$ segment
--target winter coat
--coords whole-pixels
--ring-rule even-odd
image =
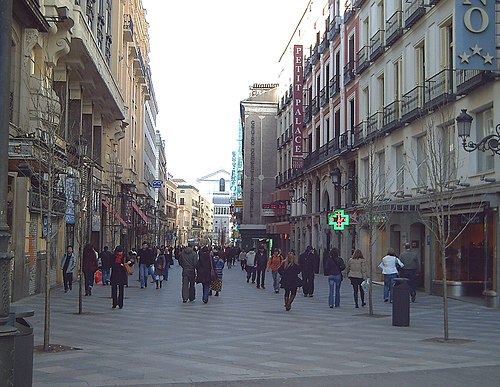
[[[87,273],[95,273],[98,269],[98,261],[96,252],[94,250],[90,250],[83,254],[83,271]]]
[[[198,261],[196,281],[197,283],[201,283],[207,285],[209,285],[211,281],[211,272],[212,266],[210,253],[209,251],[200,253],[199,261]]]
[[[184,249],[180,255],[179,263],[183,270],[183,273],[194,273],[195,270],[198,264],[198,256],[196,252],[190,247],[189,247],[184,248]]]
[[[216,272],[218,279],[222,279],[223,273],[223,269],[225,265],[224,260],[219,257],[217,255],[213,257],[213,261],[214,269]]]
[[[285,264],[282,264],[278,271],[281,277],[281,287],[287,290],[294,289],[302,286],[303,281],[298,275],[300,274],[301,270],[299,265],[293,264],[290,265],[285,268]]]
[[[247,266],[252,267],[256,266],[255,265],[256,252],[253,249],[246,254]]]
[[[67,254],[65,254],[62,259],[61,265],[61,269],[65,270],[64,269],[64,266],[67,258],[68,259],[69,259],[68,267],[67,268],[65,274],[73,273],[75,269],[76,265],[76,259],[75,254],[70,255],[69,258]]]
[[[143,264],[147,266],[154,264],[155,257],[154,252],[150,249],[143,249],[141,248],[137,253],[138,259],[139,257],[139,262],[141,265]]]
[[[345,268],[345,264],[342,258],[341,257],[337,257],[335,258],[329,257],[327,261],[325,266],[325,270],[324,274],[327,276],[332,275],[339,275]]]
[[[299,256],[299,262],[300,268],[302,273],[306,275],[309,274],[314,273],[316,268],[316,258],[312,251],[307,251],[305,252]]]
[[[112,253],[108,250],[103,250],[100,255],[101,261],[101,265],[102,269],[109,269],[111,266],[113,258],[114,258]]]
[[[125,263],[125,258],[124,254],[114,256],[113,262],[111,266],[111,274],[110,281],[111,285],[127,285],[127,273],[123,265],[124,261]]]
[[[274,255],[274,253],[268,261],[267,266],[267,270],[271,269],[273,273],[274,272],[277,272],[279,269],[283,261],[283,257],[280,255]]]
[[[266,268],[268,259],[267,252],[266,250],[259,250],[256,254],[256,255],[255,259],[257,268],[261,269],[265,269]]]
[[[167,262],[165,255],[161,254],[157,256],[156,257],[154,263],[155,275],[164,275]]]
[[[350,258],[347,263],[346,268],[346,276],[349,278],[360,278],[365,279],[367,278],[367,274],[366,265],[365,259],[354,259]]]

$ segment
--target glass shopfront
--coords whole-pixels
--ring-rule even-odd
[[[493,248],[496,244],[496,232],[492,214],[487,212],[479,213],[464,213],[451,216],[450,222],[449,245],[446,249],[447,259],[446,263],[447,279],[450,285],[461,286],[460,295],[475,296],[481,296],[484,290],[496,290],[497,286],[495,282],[496,262],[494,261]],[[435,280],[442,281],[442,272],[441,255],[437,243],[435,249]]]

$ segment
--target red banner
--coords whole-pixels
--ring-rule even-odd
[[[144,214],[142,210],[139,208],[135,202],[132,202],[132,206],[133,208],[146,223],[150,222],[149,221],[148,217]]]
[[[293,159],[296,160],[299,158],[298,156],[302,157],[303,149],[303,138],[302,140],[303,130],[303,45],[294,45],[294,68],[293,72],[294,76],[293,85],[293,153]],[[302,167],[299,162],[295,161],[291,168],[298,169]]]
[[[124,220],[117,212],[113,210],[111,205],[107,200],[103,200],[102,202],[109,212],[113,213],[117,220],[118,219],[122,225],[126,227],[128,226],[126,222]]]

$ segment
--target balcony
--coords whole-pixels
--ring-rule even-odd
[[[311,107],[310,105],[304,105],[304,125],[306,125],[311,122],[312,118],[312,114]]]
[[[351,132],[350,131],[346,131],[340,135],[340,153],[342,154],[348,152],[351,148],[351,144],[350,137]]]
[[[353,148],[357,148],[361,146],[364,142],[366,130],[366,121],[363,121],[354,126],[352,136],[352,146]]]
[[[281,148],[280,139],[278,136],[277,141],[277,150],[279,150]]]
[[[326,86],[325,86],[321,89],[320,94],[320,107],[322,107],[322,108],[328,104],[329,98],[329,88]]]
[[[386,43],[385,41],[386,46],[390,46],[394,44],[403,34],[402,19],[402,11],[397,11],[386,21]]]
[[[286,100],[286,103],[288,103],[292,101],[293,97],[293,84],[290,84]]]
[[[344,20],[344,24],[346,24],[354,15],[355,14],[355,10],[350,0],[349,0],[345,2]]]
[[[318,97],[314,97],[312,100],[311,107],[312,105],[312,114],[315,115],[319,112],[320,108],[319,103],[319,99]]]
[[[348,85],[349,83],[353,81],[355,77],[354,70],[354,62],[355,61],[351,60],[344,66],[344,86]]]
[[[401,107],[401,121],[404,123],[408,123],[414,120],[419,117],[423,114],[424,102],[424,86],[417,86],[411,90],[403,96]]]
[[[340,90],[340,81],[339,76],[340,75],[336,74],[330,79],[329,84],[329,89],[330,98],[334,98]]]
[[[385,50],[384,41],[384,30],[379,30],[371,37],[370,42],[370,48],[371,46],[370,55],[370,61],[374,62],[377,59],[383,54]]]
[[[404,25],[407,29],[414,25],[426,13],[426,9],[425,9],[423,0],[407,0],[404,4],[404,20],[405,24]]]
[[[304,160],[304,167],[308,169],[313,168],[322,163],[334,157],[339,155],[340,151],[339,140],[341,138],[337,137],[327,143],[309,154]]]
[[[382,129],[384,133],[389,133],[398,128],[404,124],[400,121],[401,115],[401,101],[395,101],[390,104],[384,107],[383,114],[384,112],[383,121],[383,127]]]
[[[370,64],[370,61],[368,55],[370,50],[370,46],[364,46],[358,51],[357,56],[357,61],[356,74],[360,74],[368,68]]]
[[[323,54],[329,47],[329,41],[328,41],[326,33],[325,33],[321,42],[319,46],[319,54]]]
[[[334,20],[330,22],[329,29],[327,33],[327,40],[328,38],[331,42],[332,41],[338,36],[339,36],[340,29],[340,25],[335,22],[335,20]]]
[[[319,60],[320,55],[319,54],[319,46],[317,43],[316,46],[314,48],[310,60],[311,58],[311,65],[314,66]]]
[[[304,72],[303,76],[305,81],[310,74],[311,76],[312,71],[311,58],[307,58],[305,61],[304,65],[304,69],[303,70]]]
[[[133,42],[134,38],[134,33],[133,22],[130,15],[128,14],[124,14],[123,38],[124,43],[125,42]]]
[[[368,117],[367,128],[367,133],[366,138],[369,139],[377,136],[383,125],[383,112],[378,111]]]
[[[494,80],[495,76],[492,72],[488,71],[474,70],[456,70],[456,85],[457,95],[465,95],[469,93],[475,89],[481,86]]]
[[[456,97],[453,91],[453,77],[454,71],[450,69],[446,69],[441,71],[426,81],[426,87],[425,106],[427,110],[434,110],[456,99]]]

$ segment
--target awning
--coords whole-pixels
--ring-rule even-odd
[[[146,223],[149,223],[149,219],[148,218],[143,212],[137,205],[135,202],[132,202],[132,206],[133,208]]]
[[[267,225],[267,232],[270,234],[290,234],[291,230],[291,227],[289,222],[274,222],[276,223],[271,223]]]
[[[126,222],[124,220],[117,212],[113,210],[110,203],[106,200],[102,200],[103,205],[106,207],[109,212],[113,213],[113,214],[117,220],[118,219],[122,225],[126,227],[128,226]]]

